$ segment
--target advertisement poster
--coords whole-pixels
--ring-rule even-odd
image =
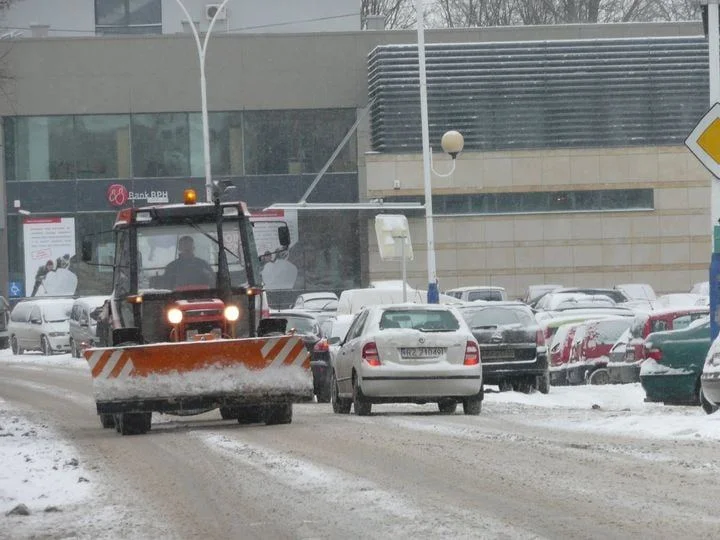
[[[71,268],[71,260],[75,254],[75,219],[70,217],[32,218],[24,218],[23,225],[25,272],[25,296],[62,296],[75,294],[78,280]]]
[[[290,289],[294,288],[298,275],[298,268],[292,259],[293,247],[299,242],[297,210],[268,210],[263,212],[253,213],[251,218],[256,245],[261,262],[261,274],[264,285],[268,290]],[[278,228],[283,225],[287,225],[290,233],[290,246],[280,246],[278,235]]]

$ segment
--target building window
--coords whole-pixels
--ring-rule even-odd
[[[110,34],[162,34],[162,0],[95,0],[96,35]]]
[[[272,174],[292,174],[315,173],[319,171],[352,126],[356,118],[354,109],[331,110],[247,111],[244,115],[245,126],[244,135],[245,172],[249,175]],[[329,168],[328,172],[353,172],[357,170],[356,140],[354,135],[348,142]]]
[[[159,113],[157,114],[138,114],[132,116],[132,142],[133,176],[137,178],[168,177],[186,177],[190,175],[190,167],[189,152],[190,144],[188,124],[188,115],[184,113]]]
[[[89,115],[85,116],[77,116],[75,122],[75,133],[78,151],[77,162],[77,178],[129,178],[131,174],[130,129],[130,117],[126,115]]]
[[[22,117],[5,119],[6,156],[6,180],[29,180],[70,179],[75,178],[76,164],[73,116],[52,116],[50,117]]]
[[[610,190],[559,191],[547,192],[507,193],[472,194],[468,195],[434,195],[432,203],[438,215],[486,214],[517,214],[570,212],[617,211],[654,210],[654,193],[652,189],[618,189]],[[387,197],[387,202],[425,202],[422,197],[409,196]]]
[[[238,112],[220,112],[216,113],[209,113],[208,117],[211,160],[211,170],[214,175],[235,176],[242,176],[244,172],[243,147],[242,114]],[[202,130],[202,118],[200,113],[189,113],[190,144],[190,163],[192,176],[205,177],[204,164],[204,154]]]

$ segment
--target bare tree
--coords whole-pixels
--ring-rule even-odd
[[[366,19],[370,15],[385,15],[385,25],[387,29],[409,28],[415,25],[415,19],[413,7],[413,0],[362,0],[361,7],[361,16],[364,28]]]
[[[435,21],[442,26],[451,27],[585,23],[603,23],[616,22],[693,20],[699,18],[699,6],[697,0],[434,0]]]

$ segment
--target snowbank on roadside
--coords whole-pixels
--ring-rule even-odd
[[[31,513],[42,512],[49,507],[57,507],[61,510],[69,505],[77,504],[90,496],[92,491],[89,483],[90,475],[79,460],[73,447],[65,443],[61,437],[46,425],[34,423],[16,412],[8,403],[0,399],[0,512],[5,513],[20,504],[26,505]]]
[[[39,352],[26,352],[21,355],[13,355],[10,349],[0,350],[0,362],[4,363],[59,367],[89,370],[87,361],[83,358],[73,358],[71,354],[52,355],[48,356],[43,355]]]

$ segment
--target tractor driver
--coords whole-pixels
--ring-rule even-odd
[[[190,236],[181,236],[178,242],[178,258],[167,265],[164,274],[164,278],[165,286],[171,289],[177,289],[195,285],[212,287],[214,283],[214,274],[209,264],[204,260],[195,256],[194,239]]]

